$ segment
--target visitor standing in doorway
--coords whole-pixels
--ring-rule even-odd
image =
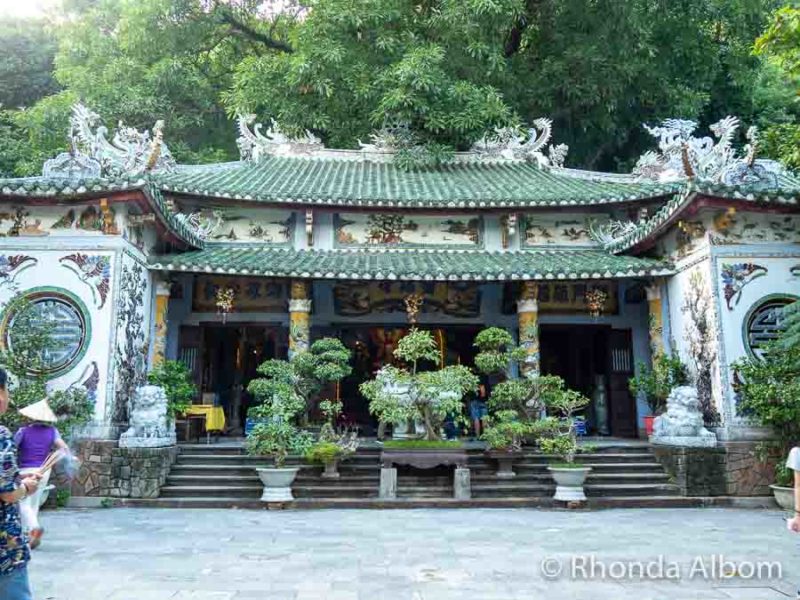
[[[477,394],[470,399],[469,407],[470,417],[472,421],[475,438],[479,440],[485,428],[485,421],[488,415],[486,384],[480,383]]]
[[[34,473],[38,473],[49,454],[54,450],[63,450],[68,451],[68,447],[61,437],[55,425],[57,418],[45,399],[20,409],[19,413],[30,422],[18,430],[14,436],[14,441],[17,445],[19,473],[24,476]],[[39,523],[39,512],[43,494],[49,481],[50,469],[42,473],[38,491],[31,494],[20,502],[20,510],[24,532],[29,536],[31,550],[36,548],[40,545],[44,530]]]
[[[0,597],[4,600],[32,600],[33,596],[30,587],[27,566],[30,556],[30,551],[23,533],[18,503],[30,495],[36,493],[39,485],[39,476],[35,474],[21,478],[17,466],[17,450],[10,432],[5,426],[0,426]],[[7,389],[7,372],[0,368],[0,415],[8,411],[9,399]]]

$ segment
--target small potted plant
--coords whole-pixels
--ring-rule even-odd
[[[551,390],[547,398],[547,406],[549,410],[558,414],[558,421],[560,428],[557,434],[540,438],[539,445],[542,451],[546,454],[561,457],[562,461],[547,466],[556,483],[555,500],[570,502],[584,502],[586,498],[583,488],[584,482],[591,468],[575,462],[575,456],[578,451],[577,436],[574,417],[575,412],[586,406],[591,401],[574,390],[566,389],[563,385]]]
[[[358,449],[358,440],[357,431],[337,431],[336,422],[342,411],[342,403],[337,400],[322,400],[319,405],[320,410],[325,418],[325,422],[322,426],[317,442],[308,449],[305,456],[308,462],[322,464],[324,468],[322,478],[339,478],[338,465],[340,461],[353,454]]]
[[[169,418],[173,420],[179,415],[183,414],[191,407],[192,401],[197,394],[197,389],[191,378],[191,374],[188,368],[183,362],[174,360],[163,360],[148,373],[148,383],[162,387],[167,397],[168,403],[167,408]]]
[[[652,436],[655,418],[665,411],[667,398],[674,387],[685,385],[688,381],[688,372],[686,366],[677,354],[671,354],[657,353],[652,361],[652,368],[641,361],[638,366],[638,374],[629,380],[629,389],[634,396],[643,395],[649,407],[651,414],[644,417],[645,431],[646,435]]]
[[[265,416],[267,421],[256,425],[247,439],[246,448],[248,454],[255,456],[272,458],[273,466],[255,468],[264,488],[261,499],[265,502],[285,502],[294,500],[291,486],[300,467],[284,467],[288,454],[304,454],[312,442],[311,434],[301,430],[278,412],[268,414],[263,410],[260,416]]]
[[[498,462],[498,468],[496,474],[497,478],[512,478],[516,475],[513,470],[513,461],[522,456],[522,446],[525,439],[531,432],[532,428],[530,423],[524,420],[520,420],[516,412],[512,410],[502,410],[489,417],[486,429],[481,438],[487,445],[487,455]]]
[[[775,483],[769,486],[777,504],[782,508],[786,510],[795,510],[794,483],[794,472],[786,466],[783,462],[779,462],[776,466],[775,471]]]

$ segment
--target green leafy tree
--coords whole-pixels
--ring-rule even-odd
[[[28,107],[41,98],[57,92],[59,87],[53,76],[53,63],[58,43],[46,29],[44,20],[0,19],[0,105],[6,108]]]
[[[147,374],[148,383],[162,387],[166,394],[168,401],[168,413],[171,418],[184,413],[188,410],[197,394],[197,386],[192,382],[191,373],[184,362],[172,360],[163,360]]]
[[[666,400],[673,388],[687,383],[689,378],[687,367],[681,360],[678,354],[669,354],[659,353],[652,359],[652,367],[643,362],[638,365],[638,374],[629,380],[629,389],[634,396],[643,394],[653,414],[657,415],[662,413],[666,408]]]

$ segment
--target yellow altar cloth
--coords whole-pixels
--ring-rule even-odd
[[[222,406],[204,405],[192,405],[186,412],[187,415],[204,415],[206,418],[206,431],[224,431],[226,419]]]

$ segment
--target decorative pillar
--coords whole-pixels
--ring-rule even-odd
[[[518,321],[520,345],[526,350],[526,357],[524,363],[521,367],[522,375],[527,376],[535,376],[539,374],[540,368],[539,332],[538,323],[538,283],[528,281],[523,283],[521,295],[517,304],[518,310]]]
[[[300,352],[307,350],[309,346],[310,330],[310,322],[311,300],[309,297],[309,286],[305,281],[295,280],[291,284],[289,307],[289,358]]]
[[[652,357],[663,354],[664,350],[663,335],[663,319],[661,289],[661,280],[654,280],[652,284],[646,287],[646,292],[648,304],[648,323],[650,347]]]
[[[156,282],[154,313],[154,330],[153,345],[152,366],[155,367],[162,363],[165,359],[167,342],[168,310],[170,294],[170,283],[166,281],[161,280]]]

